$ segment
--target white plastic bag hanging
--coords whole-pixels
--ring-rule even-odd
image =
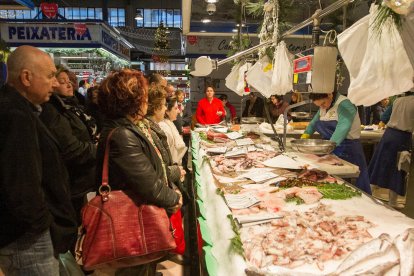
[[[273,94],[284,95],[289,92],[293,89],[293,66],[291,58],[290,60],[290,55],[287,49],[285,42],[281,41],[276,48],[275,53],[273,67],[273,72],[271,82],[271,90]]]
[[[226,77],[225,82],[226,87],[228,88],[239,95],[242,96],[244,95],[244,89],[246,84],[245,81],[245,72],[251,67],[251,63],[238,63],[232,67],[230,74]]]
[[[247,73],[246,79],[249,85],[250,85],[263,95],[266,97],[270,97],[273,94],[271,88],[271,84],[273,71],[272,68],[272,64],[267,56],[264,56],[258,60],[251,68]]]
[[[239,78],[239,69],[241,65],[240,62],[232,67],[230,74],[225,78],[225,86],[238,94],[237,89]]]
[[[243,97],[245,91],[246,90],[244,90],[247,84],[246,85],[246,80],[245,76],[247,71],[252,67],[251,63],[247,62],[248,63],[245,63],[239,67],[238,82],[237,89],[236,93]]]
[[[378,102],[387,97],[393,96],[409,90],[413,85],[413,80],[414,71],[403,45],[401,37],[395,25],[390,17],[382,26],[380,36],[376,31],[372,23],[378,14],[378,6],[371,6],[366,46],[364,47],[358,37],[353,35],[346,42],[354,45],[354,47],[343,45],[344,41],[339,41],[340,45],[339,48],[343,57],[348,57],[348,59],[343,58],[348,68],[354,66],[358,63],[349,59],[349,56],[359,52],[361,48],[366,50],[359,69],[349,69],[352,71],[350,86],[348,92],[348,98],[356,105],[370,106]],[[356,52],[349,53],[350,48],[356,49]]]
[[[368,31],[369,25],[370,15],[367,15],[353,24],[353,25],[338,35],[338,48],[350,74],[351,81],[358,76],[359,72],[361,68],[362,61],[365,55],[366,51],[368,36]]]

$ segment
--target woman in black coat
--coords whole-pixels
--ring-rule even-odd
[[[109,143],[110,147],[109,154],[109,183],[113,190],[129,190],[148,203],[165,208],[168,213],[175,213],[182,206],[182,197],[180,192],[169,185],[165,176],[160,154],[156,149],[154,140],[151,135],[151,130],[148,122],[145,118],[148,106],[148,93],[146,81],[141,72],[125,69],[112,74],[100,84],[98,96],[98,103],[101,111],[106,118],[104,122],[99,142],[97,158],[98,162],[97,169],[97,185],[101,184],[102,165],[106,142],[109,133],[114,130]],[[118,269],[115,275],[155,275],[156,262],[127,268]]]
[[[80,213],[85,201],[86,194],[94,190],[95,177],[96,155],[96,124],[92,117],[86,114],[83,108],[74,96],[74,90],[69,79],[69,71],[62,67],[57,70],[56,75],[59,85],[55,90],[49,101],[42,105],[42,110],[40,118],[47,127],[59,144],[59,148],[69,173],[72,202],[78,217],[78,222],[80,225]]]

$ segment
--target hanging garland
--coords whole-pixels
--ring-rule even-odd
[[[150,41],[154,41],[154,38],[156,34],[157,29],[134,28],[132,27],[124,26],[126,27],[117,27],[117,28],[121,33],[123,36],[127,36],[131,38],[136,39]],[[169,29],[170,33],[166,39],[170,42],[181,42],[181,33],[175,30],[170,30]]]
[[[279,23],[279,0],[268,0],[263,6],[264,18],[259,35],[260,44],[269,40],[273,40],[274,44],[270,47],[264,47],[259,50],[259,58],[263,57],[264,55],[268,56],[270,60],[273,60],[274,53],[275,47],[278,41],[279,29],[278,23]]]
[[[247,0],[234,0],[235,4],[243,5],[243,7],[247,13],[256,17],[263,16],[264,18],[261,26],[259,35],[260,43],[272,39],[277,43],[278,39],[279,29],[279,19],[280,9],[279,0],[268,0],[266,3],[264,0],[260,0],[257,2],[251,2]],[[239,34],[233,36],[230,45],[232,49],[227,53],[227,56],[231,56],[238,52],[242,51],[250,47],[251,42],[248,34]],[[264,55],[268,56],[270,60],[273,60],[275,45],[270,46],[272,47],[265,47],[259,50],[259,58]],[[241,39],[238,38],[241,36]]]
[[[123,68],[128,67],[130,66],[129,62],[119,58],[112,54],[104,50],[100,49],[71,49],[65,48],[67,49],[55,48],[50,48],[46,50],[46,52],[55,54],[59,54],[63,56],[75,56],[85,54],[90,54],[98,56],[96,57],[100,57],[105,58],[95,64],[99,67],[104,67],[108,61],[109,62],[113,65],[114,68]]]

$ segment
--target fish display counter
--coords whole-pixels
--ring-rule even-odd
[[[192,133],[192,162],[198,210],[198,221],[203,242],[203,258],[208,275],[414,275],[414,220],[365,194],[335,175],[321,168],[317,161],[335,166],[344,160],[327,157],[318,159],[307,159],[296,153],[284,153],[278,152],[274,142],[261,136],[234,134],[226,134],[206,129],[199,129]]]

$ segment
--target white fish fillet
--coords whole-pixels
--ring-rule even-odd
[[[383,276],[392,276],[401,275],[399,274],[400,272],[400,264],[397,264],[387,271],[385,273]]]
[[[399,235],[394,239],[394,243],[399,252],[400,258],[400,276],[414,276],[414,228],[409,228],[403,233]]]
[[[255,267],[250,267],[245,270],[247,276],[257,276],[261,275],[272,276],[293,276],[291,275],[298,276],[320,276],[320,274],[314,274],[306,272],[298,272],[287,268],[279,267],[278,266],[277,271],[273,272],[266,269],[259,269]]]
[[[369,242],[364,244],[358,248],[353,251],[339,266],[334,274],[335,275],[339,275],[346,270],[353,267],[361,261],[366,259],[374,254],[378,254],[378,252],[382,252],[388,248],[391,243],[391,237],[387,234],[381,234],[378,238],[374,239]]]

